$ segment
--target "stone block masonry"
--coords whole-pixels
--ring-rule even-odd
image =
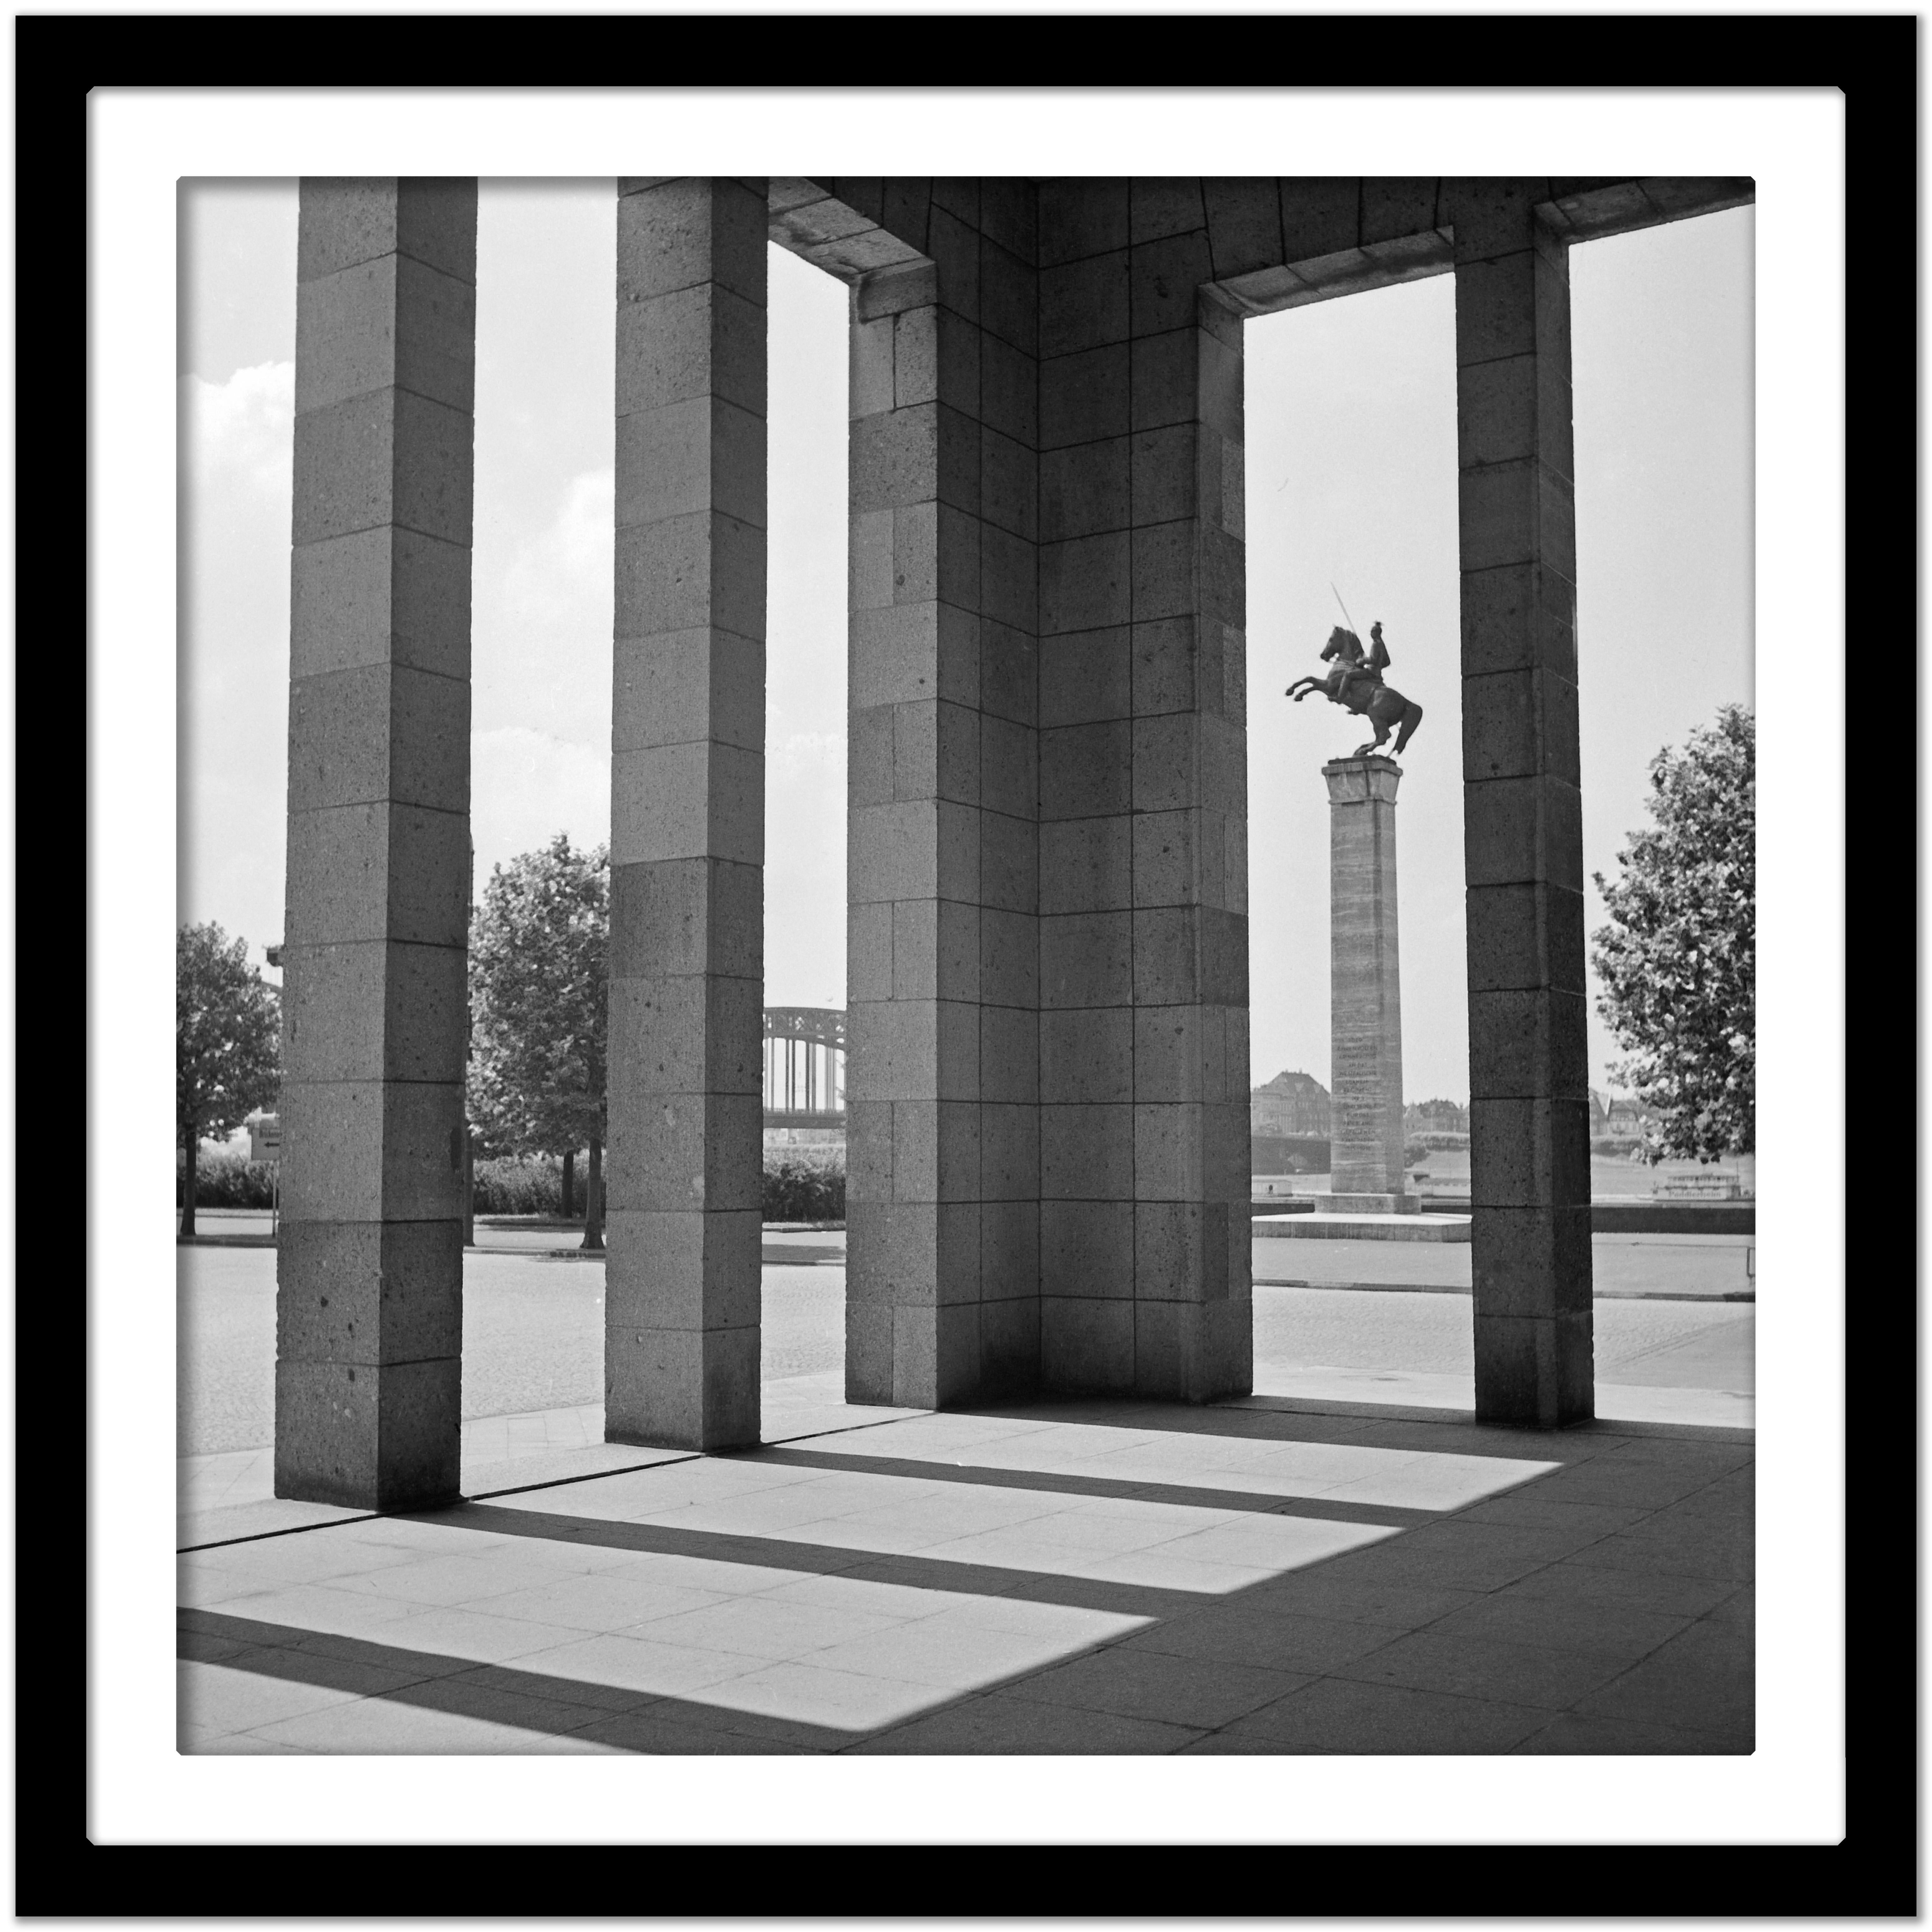
[[[847,1390],[850,1400],[933,1407],[1034,1388],[1040,1372],[1037,376],[1033,194],[1024,183],[893,183],[882,205],[916,256],[878,262],[871,243],[845,271],[851,292],[849,742]],[[861,185],[833,184],[854,197],[788,211],[786,232],[813,250],[854,248],[848,230],[871,204]]]
[[[607,1440],[710,1450],[759,1440],[765,589],[766,192],[764,182],[682,178],[620,182],[617,208],[616,509],[604,1428]]]
[[[1395,807],[1400,770],[1388,757],[1372,755],[1334,760],[1322,767],[1330,802],[1331,1064],[1332,1104],[1330,1205],[1336,1212],[1413,1210],[1416,1203],[1406,1192]]]
[[[453,1496],[458,1486],[462,1268],[461,1210],[469,850],[470,624],[476,203],[472,180],[304,179],[299,196],[284,1003],[284,1186],[278,1272],[274,1484],[278,1496],[364,1508],[410,1508]]]
[[[1240,320],[1212,287],[1218,223],[1227,249],[1253,224],[1247,197],[1207,196],[1195,180],[1051,182],[1040,190],[1040,608],[1041,1379],[1047,1387],[1203,1400],[1250,1388],[1252,1355],[1248,1215],[1244,520]]]
[[[1525,406],[1554,439],[1556,348],[1515,364],[1522,236],[1615,232],[1747,197],[1748,184],[1586,182],[796,179],[770,184],[770,234],[852,288],[849,1000],[852,1030],[848,1388],[854,1399],[951,1405],[1024,1385],[1205,1400],[1250,1386],[1242,316],[1454,269],[1459,281],[1466,673],[1514,672],[1492,625],[1471,618],[1522,564],[1506,527],[1526,512],[1551,570],[1574,574],[1561,500],[1520,476]],[[1509,1325],[1573,1264],[1497,1202],[1485,1214],[1508,1309],[1478,1303],[1478,1351],[1499,1390],[1530,1360],[1528,1396],[1496,1399],[1513,1419],[1567,1417],[1550,1334]],[[1565,946],[1526,876],[1478,916],[1476,851],[1555,853],[1570,819],[1558,792],[1532,800],[1500,789],[1472,806],[1472,946],[1514,991],[1521,918]],[[1505,785],[1545,722],[1561,743],[1561,674],[1520,690],[1466,686],[1470,784]],[[1494,1126],[1492,1172],[1552,1172],[1548,1107]],[[1400,1200],[1399,1112],[1376,1193]],[[1552,1008],[1540,1067],[1568,1051]],[[1535,282],[1537,325],[1553,346],[1548,289]]]
[[[1588,1420],[1594,1414],[1592,1287],[1569,296],[1566,226],[1532,182],[1475,181],[1444,184],[1455,247],[1463,746],[1470,1040],[1472,1262],[1478,1414],[1485,1420],[1550,1427]]]
[[[936,1408],[1037,1388],[1206,1401],[1250,1387],[1243,317],[1453,271],[1456,302],[1474,1305],[1478,1408],[1486,1420],[1550,1427],[1592,1411],[1573,508],[1566,248],[1750,199],[1737,180],[620,178],[616,208],[615,610],[606,1430],[613,1439],[716,1450],[758,1436],[765,598],[765,248],[776,240],[851,289],[848,1390],[853,1400]],[[475,183],[304,182],[298,290],[283,1235],[275,1465],[278,1492],[358,1507],[405,1508],[452,1493],[458,1483]],[[1359,1136],[1379,1196],[1400,1186],[1400,1113],[1384,1116],[1398,1034],[1378,1023],[1369,1121]]]

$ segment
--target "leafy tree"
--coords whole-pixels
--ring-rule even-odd
[[[472,922],[470,949],[471,1031],[469,1108],[483,1154],[565,1154],[587,1148],[585,1249],[603,1248],[602,1162],[605,1136],[609,908],[608,849],[576,851],[561,832],[545,848],[495,867]]]
[[[182,1234],[194,1235],[197,1147],[203,1133],[225,1136],[243,1124],[252,1111],[274,1104],[280,1084],[280,1005],[277,992],[248,962],[247,942],[239,936],[230,942],[219,924],[182,925],[177,939],[177,1119],[184,1157]]]
[[[1662,749],[1651,764],[1654,826],[1634,832],[1618,858],[1624,874],[1614,885],[1595,875],[1612,920],[1594,934],[1593,962],[1604,988],[1598,1009],[1631,1058],[1611,1071],[1655,1117],[1645,1124],[1644,1157],[1653,1163],[1670,1156],[1708,1161],[1754,1148],[1755,1052],[1754,716],[1747,707],[1721,706],[1714,726],[1696,729],[1682,750]]]

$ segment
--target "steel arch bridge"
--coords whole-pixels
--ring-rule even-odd
[[[844,1086],[847,1015],[842,1010],[808,1007],[770,1007],[764,1010],[764,1126],[767,1128],[840,1128],[845,1125]]]

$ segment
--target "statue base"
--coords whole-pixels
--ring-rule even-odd
[[[1256,1215],[1252,1222],[1252,1238],[1360,1241],[1443,1243],[1468,1245],[1471,1241],[1471,1216],[1432,1214],[1291,1214]]]
[[[1415,1214],[1420,1212],[1420,1197],[1409,1193],[1343,1192],[1316,1197],[1316,1213],[1355,1214]]]

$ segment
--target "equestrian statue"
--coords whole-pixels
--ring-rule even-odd
[[[1298,702],[1312,692],[1321,691],[1330,701],[1367,718],[1375,728],[1375,740],[1358,747],[1351,756],[1363,757],[1381,752],[1394,730],[1396,734],[1392,753],[1400,754],[1423,718],[1423,709],[1384,682],[1381,672],[1390,662],[1379,621],[1370,627],[1371,648],[1366,655],[1354,632],[1336,626],[1320,654],[1323,661],[1334,661],[1325,676],[1306,676],[1288,687],[1286,694]]]

